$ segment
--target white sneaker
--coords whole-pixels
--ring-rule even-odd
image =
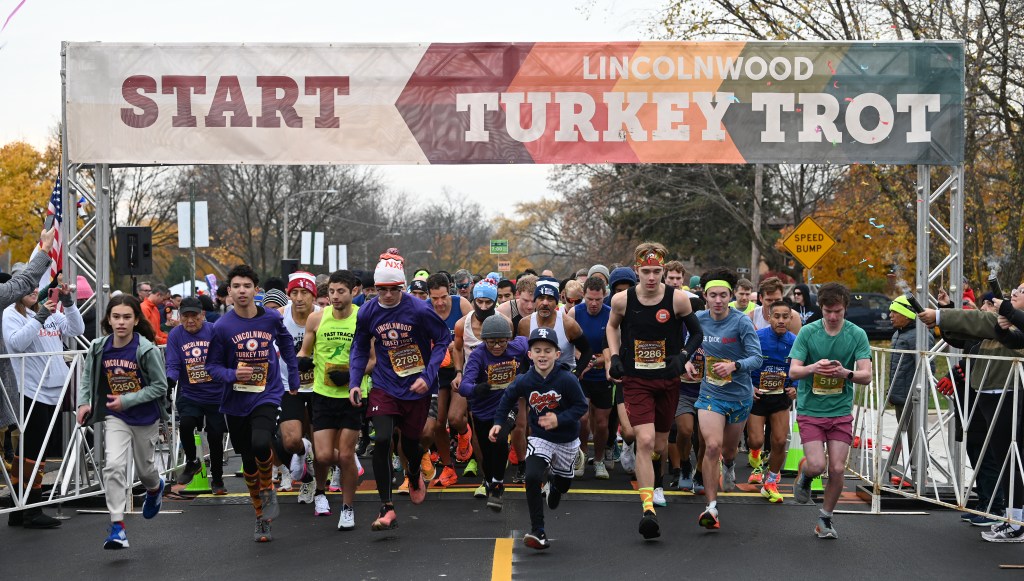
[[[600,479],[609,479],[610,477],[609,473],[603,461],[599,462],[595,462],[594,466],[595,478]]]
[[[310,482],[308,483],[302,483],[299,488],[298,501],[299,504],[310,504],[314,502],[315,488],[315,483]]]
[[[331,515],[330,505],[326,494],[314,495],[314,516],[327,516]]]
[[[577,449],[576,456],[573,465],[574,477],[577,478],[584,476],[586,464],[587,459],[586,454],[581,450]]]
[[[292,491],[293,483],[291,475],[290,470],[284,467],[279,467],[280,473],[280,481],[278,487],[278,491]]]
[[[343,504],[338,525],[338,530],[344,531],[353,530],[355,527],[354,508],[346,504]]]
[[[667,501],[665,497],[664,490],[661,486],[654,489],[653,494],[653,502],[655,506],[662,507],[667,507]]]
[[[341,492],[341,469],[337,466],[333,466],[333,472],[328,488],[329,491],[334,492]]]
[[[620,463],[624,471],[630,474],[634,474],[636,461],[632,444],[624,444],[620,457]]]
[[[728,493],[735,492],[739,489],[736,484],[735,467],[735,463],[731,466],[726,466],[722,463],[722,491]]]

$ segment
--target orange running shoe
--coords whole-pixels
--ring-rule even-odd
[[[436,474],[436,467],[429,453],[425,453],[421,460],[421,472],[425,480],[429,482],[435,478]]]
[[[453,467],[449,466],[445,466],[442,470],[440,476],[430,485],[434,486],[438,486],[442,488],[446,488],[457,483],[459,477]]]
[[[509,450],[508,461],[509,465],[515,465],[519,464],[519,460],[518,456],[514,447],[510,446]]]
[[[430,460],[433,464],[437,464],[439,462],[440,458],[439,454],[435,451],[431,451],[430,454]]]
[[[398,493],[404,495],[410,495],[409,486],[409,478],[405,477],[403,484],[398,487]]]
[[[783,496],[779,491],[776,482],[766,482],[762,487],[760,491],[762,496],[771,503],[781,503],[785,500]]]
[[[456,460],[459,462],[468,462],[473,454],[473,449],[471,441],[472,437],[472,430],[467,426],[466,432],[462,434],[458,434],[458,442],[456,452]]]
[[[757,468],[753,469],[748,479],[748,484],[762,484],[763,480],[763,466],[758,466]]]

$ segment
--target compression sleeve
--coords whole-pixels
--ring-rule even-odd
[[[683,346],[687,354],[687,360],[691,357],[703,343],[704,338],[702,329],[695,313],[692,312],[682,318],[688,334],[686,344]]]

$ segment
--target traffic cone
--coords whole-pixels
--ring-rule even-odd
[[[194,435],[197,451],[197,457],[201,464],[201,469],[183,491],[187,493],[200,494],[208,494],[212,492],[208,477],[207,466],[204,457],[204,448],[201,434],[197,433]]]

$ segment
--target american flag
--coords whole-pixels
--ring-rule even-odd
[[[50,253],[51,260],[49,281],[51,282],[57,277],[58,271],[62,270],[63,266],[63,247],[61,233],[61,226],[63,215],[63,203],[60,177],[58,177],[52,190],[47,209],[47,217],[54,216],[53,227],[56,228],[53,247]]]

